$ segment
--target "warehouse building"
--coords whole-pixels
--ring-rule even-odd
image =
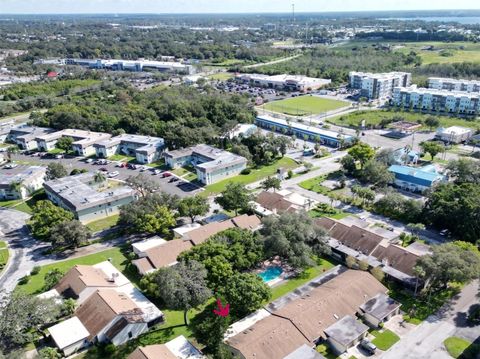
[[[261,115],[256,118],[256,122],[257,126],[269,130],[282,133],[286,135],[294,135],[300,139],[306,139],[313,142],[319,142],[325,145],[336,148],[345,146],[353,142],[354,138],[353,136],[343,134],[334,131],[322,129],[318,127],[310,126],[296,122],[292,122],[267,115]]]
[[[271,88],[280,90],[301,91],[306,91],[317,90],[330,84],[332,80],[328,79],[315,78],[299,75],[276,75],[272,76],[260,74],[240,74],[236,76],[236,80],[239,82],[245,83],[253,86]]]

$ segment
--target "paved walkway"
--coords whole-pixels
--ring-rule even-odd
[[[429,317],[421,324],[396,344],[380,358],[385,359],[428,359],[432,358],[439,359],[451,359],[443,345],[443,341],[447,338],[454,335],[466,325],[464,320],[465,314],[472,305],[478,303],[477,295],[479,282],[477,280],[464,287],[460,294],[454,298],[437,312],[436,314]],[[474,328],[479,335],[480,331],[480,325]]]

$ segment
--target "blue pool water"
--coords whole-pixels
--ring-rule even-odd
[[[277,266],[271,266],[273,267],[269,267],[265,270],[257,274],[262,278],[262,279],[264,282],[268,282],[279,277],[283,271],[281,267]]]

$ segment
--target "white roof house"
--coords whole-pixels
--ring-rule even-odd
[[[181,335],[164,344],[177,358],[184,359],[200,359],[205,358],[198,349],[194,346],[182,335]]]
[[[76,316],[55,325],[47,329],[59,349],[63,351],[65,355],[69,355],[77,350],[70,350],[74,348],[78,349],[87,343],[84,343],[90,334],[78,318]]]
[[[148,256],[147,255],[146,251],[150,249],[158,246],[166,242],[165,240],[157,236],[155,236],[139,242],[137,242],[133,243],[132,246],[134,253],[138,255],[140,258],[144,257]]]
[[[182,237],[187,233],[197,228],[201,227],[201,224],[194,222],[195,223],[190,223],[180,227],[174,228],[173,230],[175,237],[181,238]]]

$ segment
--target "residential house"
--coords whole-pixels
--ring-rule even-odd
[[[176,168],[184,166],[193,166],[196,171],[198,180],[204,184],[208,185],[230,177],[238,175],[242,170],[246,168],[247,163],[247,159],[243,157],[224,150],[218,149],[208,145],[200,144],[189,148],[165,152],[164,155],[167,165],[171,168]]]
[[[328,343],[335,353],[343,353],[358,343],[367,335],[369,327],[356,319],[349,315],[344,316],[344,317],[325,329],[325,333]]]
[[[74,316],[47,329],[52,339],[59,350],[67,357],[84,348],[89,345],[89,339],[90,334],[78,317]]]
[[[0,170],[0,199],[5,200],[24,199],[34,192],[42,188],[46,172],[46,168],[41,166],[28,166],[20,165],[15,168],[9,169],[4,168]]]
[[[167,242],[167,241],[163,239],[158,236],[155,236],[144,240],[132,243],[132,248],[134,252],[139,258],[146,257],[147,255],[147,251],[152,248],[156,247],[163,244]]]
[[[119,213],[120,206],[127,204],[135,200],[136,196],[135,190],[117,181],[109,179],[99,182],[95,182],[95,173],[82,173],[82,174],[55,179],[44,183],[45,192],[50,200],[57,205],[73,213],[76,218],[84,223]]]
[[[131,261],[137,268],[140,274],[144,275],[154,271],[160,268],[171,266],[177,263],[177,259],[180,254],[196,245],[203,243],[211,237],[230,228],[239,228],[254,231],[260,227],[261,223],[259,218],[254,215],[242,215],[222,222],[213,222],[193,229],[188,231],[184,232],[181,238],[171,240],[146,250],[144,256],[139,256],[141,258]]]
[[[275,192],[271,192],[263,191],[259,193],[252,205],[254,212],[261,216],[266,216],[274,214],[278,214],[279,215],[285,212],[294,212],[301,209],[308,210],[314,207],[317,202],[296,193],[285,190]]]
[[[205,357],[199,350],[182,335],[181,335],[163,344],[156,344],[143,347],[138,347],[134,352],[129,355],[127,359],[204,359]]]
[[[379,327],[381,323],[387,322],[387,321],[400,312],[400,303],[399,303],[385,294],[384,293],[380,293],[370,299],[360,306],[359,312],[363,319],[373,327]]]
[[[6,141],[16,144],[21,150],[33,150],[37,149],[37,143],[36,138],[39,136],[50,134],[56,131],[54,129],[38,127],[26,125],[16,126],[10,129],[9,133],[6,138]]]

